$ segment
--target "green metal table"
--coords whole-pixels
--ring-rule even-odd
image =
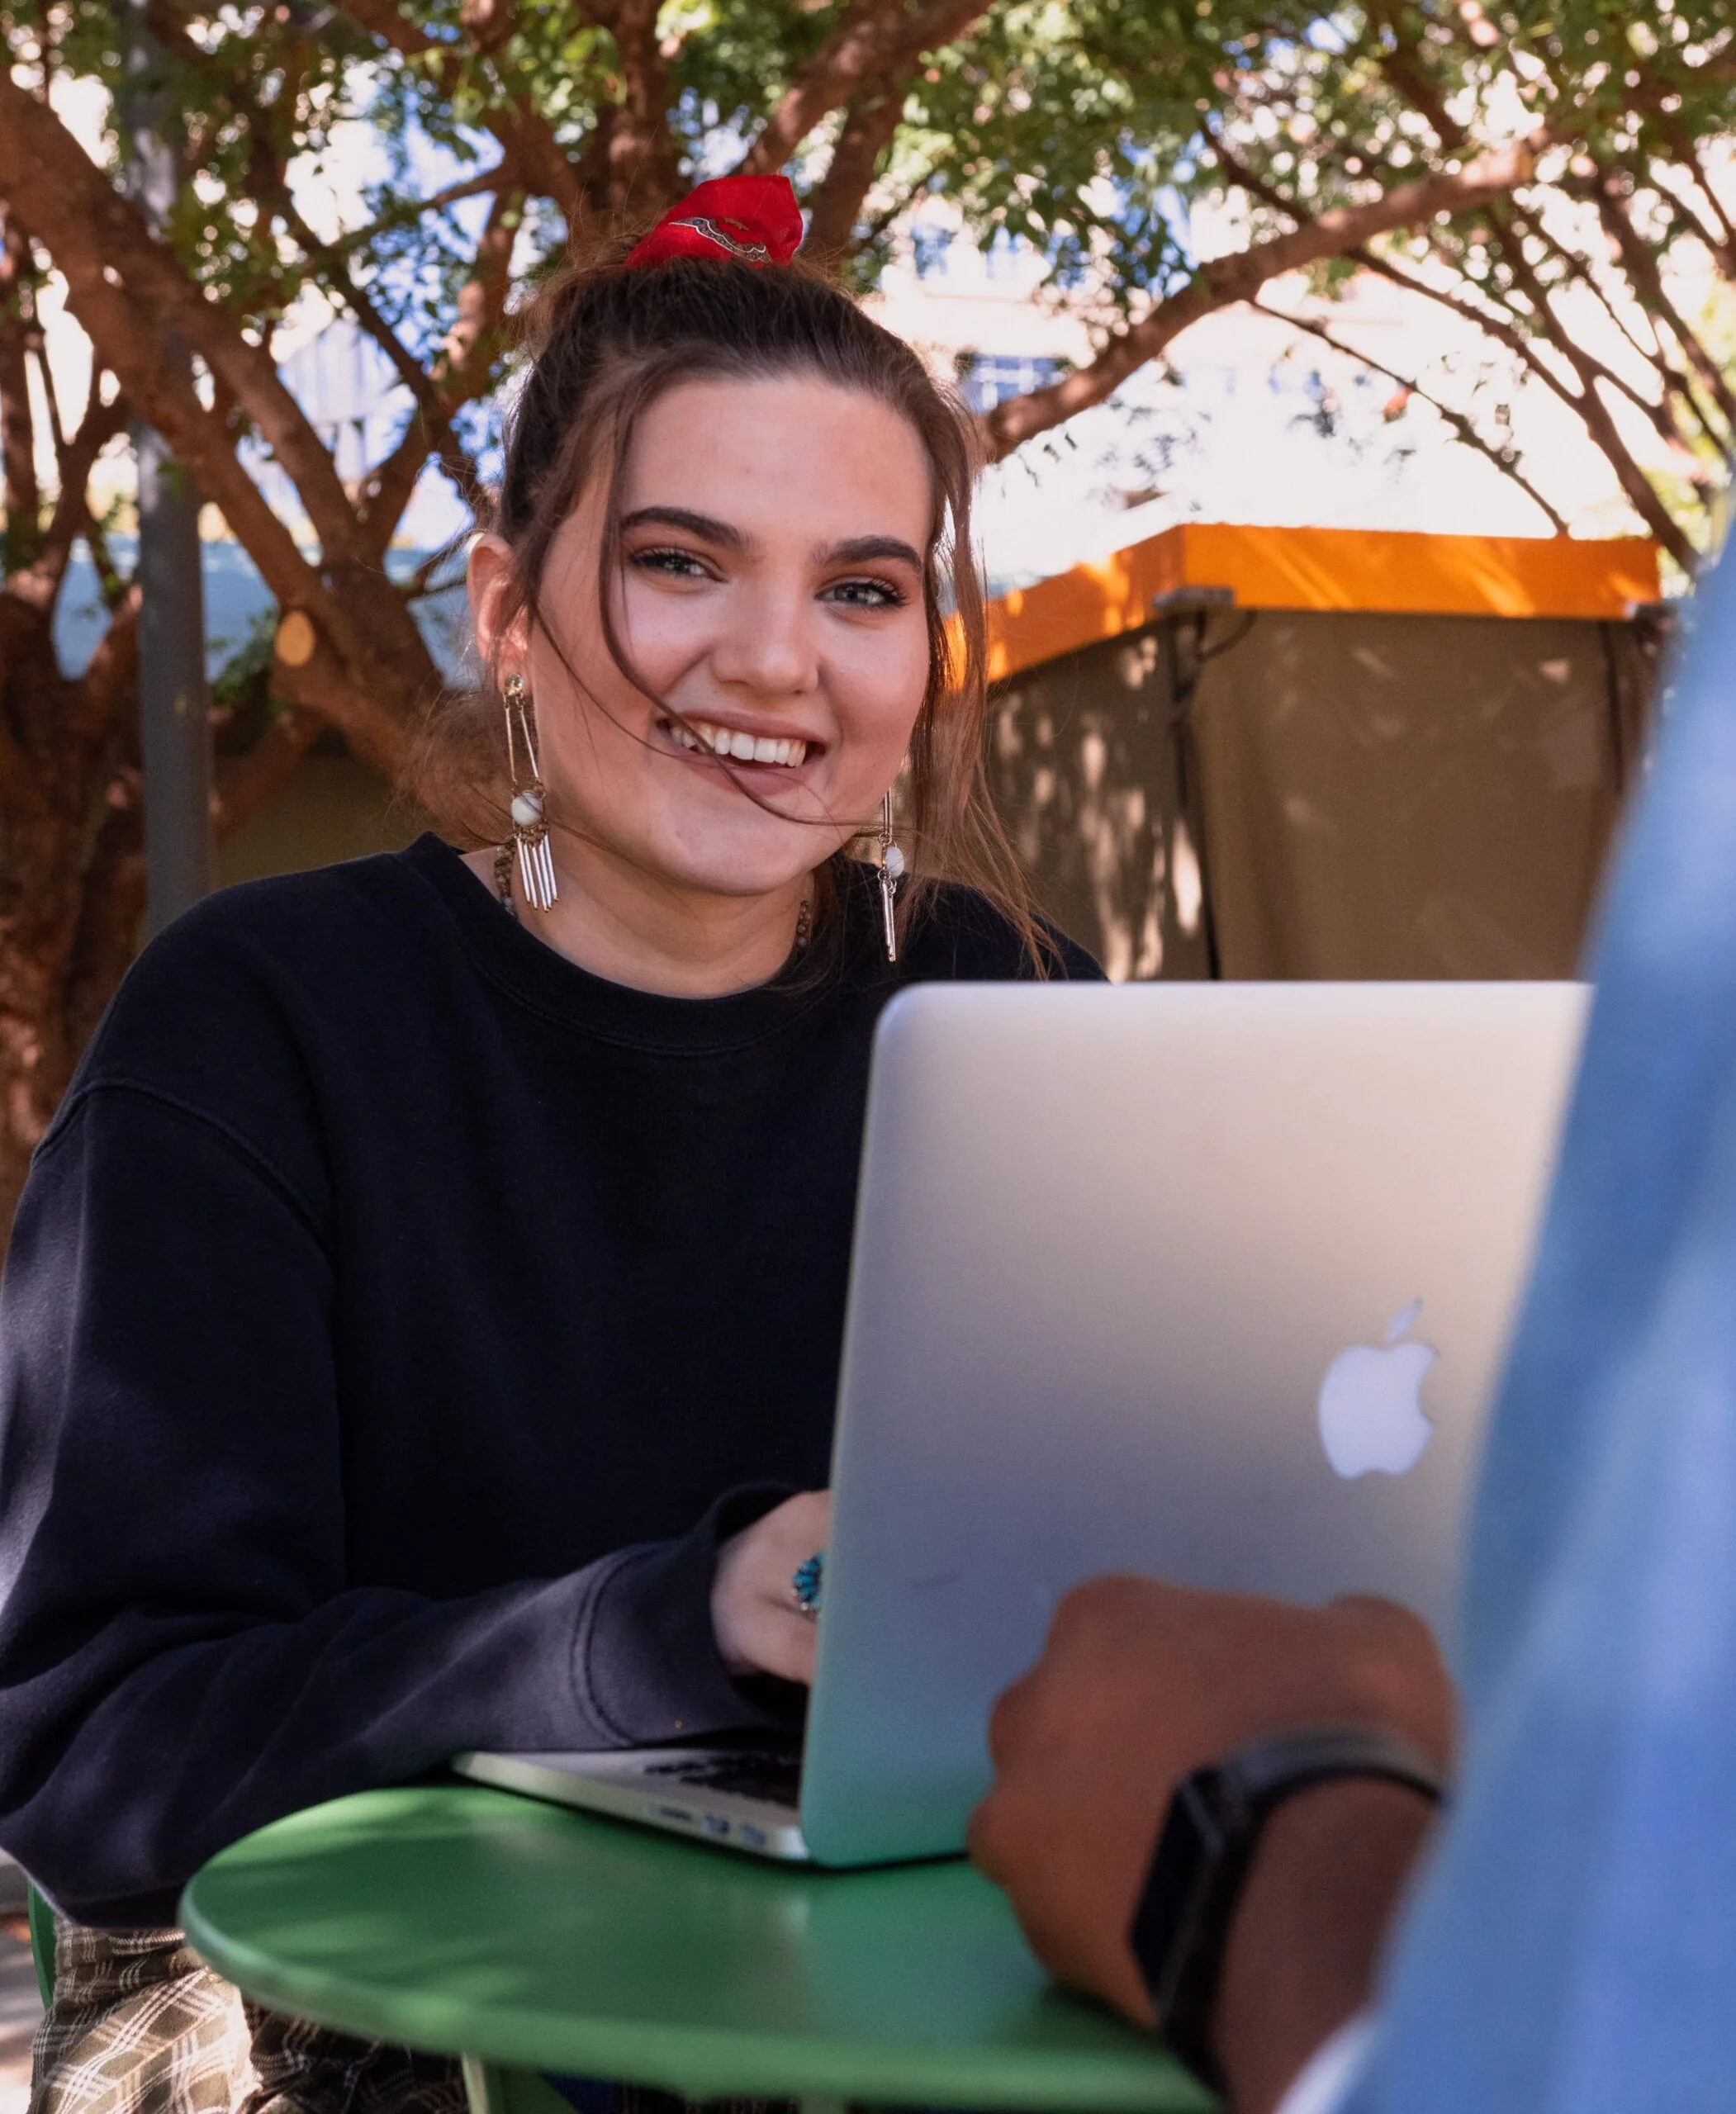
[[[550,2071],[620,2079],[697,2097],[732,2096],[1133,2114],[1199,2114],[1215,2102],[1152,2041],[1051,1986],[1025,1945],[1003,1896],[961,1860],[842,1874],[769,1864],[479,1787],[411,1787],[350,1797],[274,1823],[217,1856],[186,1889],[181,1917],[192,1944],[217,1969],[268,2006],[362,2036],[462,2057],[475,2114],[572,2114],[538,2074]]]

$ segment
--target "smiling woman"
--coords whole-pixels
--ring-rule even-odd
[[[701,996],[764,980],[786,958],[815,868],[868,827],[900,770],[929,676],[924,552],[931,540],[929,472],[918,438],[897,411],[829,381],[792,377],[681,382],[641,411],[619,476],[619,527],[609,522],[609,487],[594,480],[551,542],[534,622],[515,591],[515,551],[503,537],[480,538],[470,564],[479,646],[503,683],[516,675],[535,701],[557,872],[569,879],[541,929],[550,943],[587,966],[662,990]],[[599,554],[609,551],[609,576],[598,588]]]
[[[548,288],[525,320],[534,358],[516,411],[496,522],[472,556],[472,591],[489,685],[435,714],[412,770],[416,792],[459,841],[493,845],[506,833],[512,789],[500,696],[515,675],[533,699],[550,784],[548,814],[557,866],[584,883],[579,912],[553,917],[545,936],[591,966],[609,969],[619,940],[657,988],[697,994],[761,979],[780,966],[806,903],[815,965],[837,960],[839,851],[878,822],[884,796],[900,782],[899,834],[911,875],[899,909],[900,930],[918,924],[937,882],[961,881],[996,908],[1041,974],[1052,960],[988,794],[981,755],[985,685],[981,592],[970,549],[971,429],[908,346],[872,323],[811,267],[726,269],[689,251],[651,269],[622,269],[619,248],[576,264]],[[648,930],[646,875],[674,884]],[[605,929],[625,889],[633,930],[612,940]]]
[[[0,1837],[57,1904],[59,1984],[38,2054],[40,2114],[179,2114],[275,2097],[301,2114],[462,2107],[456,2067],[261,2015],[187,1951],[173,1922],[181,1886],[220,1847],[296,1807],[434,1769],[461,1749],[572,1750],[797,1728],[815,1638],[792,1581],[825,1540],[830,1434],[870,1045],[880,1009],[913,981],[1097,973],[1085,956],[1036,925],[983,791],[981,603],[969,557],[970,458],[962,423],[910,353],[790,254],[800,223],[780,178],[707,187],[636,250],[577,263],[541,296],[496,518],[476,543],[470,580],[484,686],[439,711],[420,748],[417,787],[443,827],[402,853],[225,891],[159,936],[128,976],[35,1160],[0,1298]],[[894,789],[904,865],[889,960],[883,918],[899,860],[851,856]]]

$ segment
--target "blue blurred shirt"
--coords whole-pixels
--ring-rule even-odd
[[[1736,2107],[1736,566],[1727,557],[1699,594],[1675,699],[1606,903],[1592,966],[1599,989],[1532,1283],[1493,1424],[1471,1533],[1465,1632],[1466,1750],[1457,1805],[1392,1957],[1375,2054],[1350,2102],[1358,2114],[1682,2114]]]

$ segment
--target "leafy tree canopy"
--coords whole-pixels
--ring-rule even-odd
[[[788,168],[809,211],[808,245],[870,287],[924,201],[937,201],[982,244],[1015,238],[1041,257],[1047,297],[1088,325],[1090,354],[1055,380],[981,415],[991,458],[1103,401],[1201,316],[1243,302],[1269,306],[1302,273],[1317,293],[1375,272],[1481,334],[1508,375],[1555,395],[1609,460],[1634,510],[1686,571],[1710,539],[1736,434],[1728,299],[1736,273],[1730,147],[1736,59],[1728,0],[0,0],[0,415],[6,520],[0,635],[0,1190],[15,1177],[133,942],[140,892],[133,592],[107,552],[88,491],[93,463],[135,419],[156,427],[249,554],[287,621],[273,660],[257,641],[237,681],[273,704],[235,717],[257,737],[219,778],[220,828],[264,799],[326,724],[389,771],[439,677],[386,557],[416,482],[432,462],[468,495],[483,478],[515,293],[558,258],[570,234],[651,217],[702,174]],[[273,358],[277,329],[311,293],[355,320],[398,377],[399,429],[359,481],[347,481]],[[54,658],[51,618],[79,538],[96,552],[110,630],[88,672],[71,680]],[[1393,375],[1560,518],[1513,443],[1506,404],[1416,374]],[[51,274],[93,348],[93,388],[83,407],[55,400],[37,305]],[[144,122],[174,148],[185,180],[160,226],[127,196],[121,130]],[[357,127],[377,143],[381,172],[352,210],[330,213],[315,176],[354,167]],[[107,91],[107,152],[94,164],[63,119],[61,89]],[[299,540],[260,489],[267,454],[298,495]],[[1329,310],[1287,310],[1314,336],[1343,344]]]

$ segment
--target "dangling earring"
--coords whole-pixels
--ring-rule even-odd
[[[510,776],[513,789],[510,809],[521,885],[528,903],[540,912],[551,909],[558,896],[543,809],[546,789],[541,780],[534,744],[532,707],[522,676],[515,673],[505,679],[503,690]],[[521,742],[529,775],[527,783],[520,785],[518,749]]]
[[[906,868],[903,852],[893,838],[891,798],[889,789],[883,797],[880,836],[879,884],[886,959],[889,964],[895,964],[899,959],[894,912],[897,893]]]

